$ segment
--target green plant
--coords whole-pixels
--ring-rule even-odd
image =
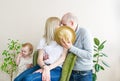
[[[103,62],[103,57],[108,57],[104,52],[103,54],[104,45],[106,42],[106,40],[102,42],[99,42],[101,41],[97,38],[94,38],[94,57],[93,55],[94,61],[93,59],[94,64],[94,68],[93,77],[93,81],[96,81],[97,79],[97,74],[99,71],[104,70],[104,66],[110,67],[109,66],[104,60]]]
[[[16,55],[20,52],[21,45],[18,40],[14,40],[8,39],[9,43],[8,44],[7,49],[3,50],[2,54],[3,58],[3,62],[1,66],[0,65],[1,70],[8,74],[9,74],[10,78],[10,81],[12,81],[13,77],[13,74],[16,70],[17,66],[15,60]]]

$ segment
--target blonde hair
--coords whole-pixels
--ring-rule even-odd
[[[46,40],[46,44],[49,44],[53,39],[54,41],[54,34],[56,27],[58,27],[60,24],[60,19],[57,17],[51,17],[47,19],[45,26],[45,32],[44,36]]]
[[[33,45],[30,43],[26,43],[22,44],[22,47],[24,47],[28,46],[30,52],[32,55],[33,49]]]

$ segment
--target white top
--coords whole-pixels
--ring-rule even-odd
[[[18,71],[17,75],[18,75],[27,69],[27,64],[32,64],[32,57],[30,58],[25,58],[21,57],[20,60],[20,62],[18,66]]]
[[[47,53],[49,57],[46,61],[45,59],[44,62],[47,64],[51,64],[58,60],[60,57],[63,51],[63,47],[56,43],[56,41],[52,41],[49,45],[46,45],[45,40],[45,38],[42,38],[40,41],[38,46],[37,49],[43,49],[46,55]],[[62,65],[63,64],[59,65],[62,66]]]

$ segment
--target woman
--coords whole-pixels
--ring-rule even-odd
[[[41,39],[39,44],[37,48],[39,52],[38,58],[37,63],[38,61],[38,65],[32,68],[27,70],[18,76],[14,81],[59,81],[61,73],[62,67],[62,65],[64,61],[67,54],[67,49],[66,49],[62,47],[54,41],[54,33],[57,27],[58,28],[60,24],[60,19],[56,17],[51,17],[47,19],[45,27],[45,33],[42,39]]]

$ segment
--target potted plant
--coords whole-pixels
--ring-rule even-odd
[[[13,77],[13,73],[16,71],[17,67],[15,60],[16,55],[20,52],[21,45],[18,40],[13,40],[9,39],[8,38],[9,42],[7,46],[7,49],[3,50],[2,54],[3,58],[3,62],[1,66],[0,65],[1,70],[8,74],[9,74],[10,78],[10,81],[12,81]]]
[[[104,45],[106,42],[106,40],[102,42],[99,42],[101,41],[97,38],[94,38],[94,54],[93,58],[94,58],[93,62],[94,64],[93,77],[93,81],[96,81],[97,79],[97,73],[102,70],[104,70],[104,66],[110,67],[109,66],[103,59],[103,57],[108,57],[104,52],[103,54]]]

